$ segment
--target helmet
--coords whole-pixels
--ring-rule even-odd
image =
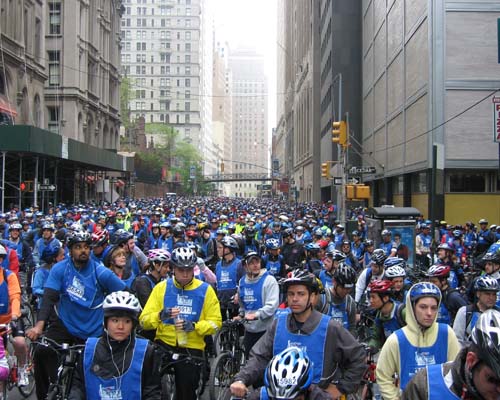
[[[259,254],[255,251],[250,251],[246,253],[244,257],[244,262],[246,263],[252,258],[256,257],[260,259],[261,258]]]
[[[438,303],[442,302],[441,301],[441,292],[439,288],[435,285],[429,282],[420,282],[415,284],[409,289],[409,293],[410,299],[413,304],[421,298],[426,297],[432,297],[437,299]]]
[[[382,229],[381,236],[392,236],[392,235],[391,231],[390,231],[386,229],[384,229],[383,231]]]
[[[393,283],[392,281],[387,279],[382,279],[384,280],[375,280],[371,282],[368,286],[368,290],[373,293],[378,293],[382,294],[386,293],[390,293],[392,288]]]
[[[488,252],[483,256],[482,260],[487,262],[500,263],[500,247],[495,251],[491,251],[491,246],[489,250],[488,248]]]
[[[164,228],[169,229],[171,228],[171,224],[168,222],[163,222],[160,224],[160,228]]]
[[[479,224],[488,224],[488,220],[487,220],[483,218],[484,219],[480,219],[479,222]]]
[[[385,278],[389,279],[393,279],[399,277],[403,277],[403,279],[406,275],[406,271],[402,266],[398,265],[392,265],[392,266],[385,268],[384,275]]]
[[[137,322],[139,315],[141,311],[141,307],[138,299],[132,294],[128,292],[122,291],[118,291],[110,294],[106,296],[103,303],[103,307],[104,317],[119,316],[128,316]]]
[[[192,238],[194,239],[198,237],[198,233],[196,231],[192,230],[188,230],[188,232],[187,230],[185,234],[186,236],[187,237]]]
[[[185,231],[183,227],[178,224],[175,226],[174,227],[172,231],[173,235],[173,236],[178,238],[184,236]]]
[[[89,246],[91,243],[91,236],[89,232],[85,231],[75,231],[68,236],[67,240],[67,244],[68,248],[71,248],[74,244],[83,242],[88,244]]]
[[[225,236],[227,234],[227,230],[223,228],[219,228],[220,229],[217,229],[216,233],[217,237],[219,235]]]
[[[342,252],[338,250],[334,249],[330,250],[328,250],[325,255],[333,259],[333,261],[342,261],[346,259],[346,255]]]
[[[299,284],[307,286],[312,292],[316,292],[319,290],[317,281],[315,275],[306,270],[296,270],[291,272],[287,278],[283,282],[285,292],[290,286]]]
[[[296,397],[307,390],[312,383],[313,375],[313,364],[305,352],[300,348],[293,346],[285,349],[272,358],[265,372],[264,379],[267,392],[269,398],[278,399],[291,399]]]
[[[374,246],[374,241],[370,239],[366,239],[364,242],[364,244],[366,247],[373,246]]]
[[[322,237],[323,237],[323,232],[321,228],[318,228],[313,231],[313,236]]]
[[[282,238],[285,239],[285,238],[293,236],[294,230],[293,232],[293,228],[286,228],[282,233]]]
[[[6,257],[7,256],[7,252],[6,248],[2,245],[0,243],[0,256]]]
[[[12,230],[22,230],[22,225],[18,223],[14,223],[9,226],[9,231]]]
[[[500,291],[500,286],[499,282],[495,278],[488,276],[485,275],[483,276],[478,277],[474,283],[474,290],[477,291],[492,291],[496,292]]]
[[[92,234],[92,245],[95,246],[101,246],[108,243],[109,238],[109,234],[107,230],[104,229],[104,230],[96,232]]]
[[[358,236],[359,238],[360,234],[358,230],[354,230],[351,232],[351,236]]]
[[[48,222],[44,222],[41,229],[43,230],[47,230],[54,231],[55,229],[56,228],[52,224]]]
[[[353,287],[356,281],[356,273],[354,269],[348,265],[341,263],[334,273],[333,277],[335,280],[336,284],[340,285],[346,288],[350,288]]]
[[[477,346],[479,358],[489,366],[497,377],[500,376],[500,337],[498,333],[500,329],[500,312],[493,309],[489,309],[480,315],[474,328],[471,335],[472,342]]]
[[[176,267],[181,268],[194,268],[197,261],[197,257],[195,253],[192,249],[185,247],[178,247],[173,250],[171,254],[171,264]]]
[[[221,239],[221,243],[223,247],[231,249],[233,251],[237,251],[239,248],[238,244],[234,238],[230,236],[227,236]]]
[[[388,257],[384,262],[384,268],[388,268],[394,266],[399,266],[403,268],[405,267],[406,263],[404,259],[397,257]]]
[[[247,226],[246,228],[245,226],[244,232],[246,237],[250,237],[250,238],[255,236],[256,232],[256,231],[255,227],[251,226]]]
[[[265,243],[266,248],[271,250],[272,249],[279,249],[280,247],[279,242],[278,240],[274,238],[269,238],[271,239],[267,239]]]
[[[434,265],[430,267],[429,268],[426,274],[427,277],[432,277],[447,278],[450,274],[450,270],[451,270],[450,266],[446,265]]]
[[[171,254],[167,250],[161,249],[151,249],[148,253],[148,260],[152,262],[169,262],[171,259]]]
[[[386,258],[386,254],[384,250],[382,249],[375,249],[372,254],[371,257],[371,262],[372,262],[378,265],[383,265],[384,262]]]
[[[133,238],[133,234],[123,229],[118,229],[113,236],[112,244],[117,245],[123,244],[127,242],[131,239]]]
[[[314,243],[310,243],[306,244],[305,247],[304,247],[306,251],[318,251],[320,250],[320,246],[318,244]]]
[[[453,251],[455,251],[453,247],[452,247],[447,243],[441,243],[437,248],[438,250],[443,249],[447,251],[455,252]]]
[[[60,242],[57,240],[53,240],[46,246],[45,246],[40,257],[41,260],[48,264],[54,262],[55,257],[58,255],[60,250],[62,246]]]
[[[459,230],[457,229],[453,231],[453,234],[454,238],[460,238],[462,236],[462,232]]]
[[[156,223],[154,223],[151,225],[151,229],[160,228],[160,224]]]

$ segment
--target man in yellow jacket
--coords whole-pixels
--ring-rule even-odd
[[[445,324],[437,323],[436,320],[441,300],[441,290],[431,283],[421,282],[412,286],[409,290],[406,297],[406,319],[407,325],[391,334],[383,346],[377,363],[376,376],[382,397],[386,400],[401,399],[401,392],[417,371],[427,365],[438,364],[454,360],[460,349],[459,343],[451,327]]]
[[[161,282],[155,286],[148,300],[140,317],[140,323],[146,331],[156,329],[155,341],[160,343],[167,350],[175,353],[186,354],[202,358],[205,345],[204,337],[215,333],[222,326],[222,321],[219,302],[214,290],[210,285],[194,278],[194,267],[197,261],[197,257],[191,249],[186,247],[180,247],[173,250],[170,263],[174,270],[174,277]],[[201,370],[201,366],[186,361],[175,364],[176,395],[178,399],[189,400],[195,400]]]

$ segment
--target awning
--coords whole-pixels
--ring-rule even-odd
[[[17,112],[5,99],[1,98],[0,99],[0,112],[6,113],[12,116],[17,116]]]

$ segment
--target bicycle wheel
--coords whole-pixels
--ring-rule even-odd
[[[47,395],[46,400],[63,400],[62,391],[62,389],[60,385],[51,385],[51,387],[49,387],[49,390]]]
[[[33,355],[35,348],[31,343],[28,343],[30,339],[26,339],[28,347],[27,358],[25,367],[27,376],[28,376],[29,384],[25,386],[17,386],[20,393],[24,398],[27,398],[33,393],[35,386],[34,370]]]
[[[167,373],[161,377],[161,389],[162,390],[161,397],[162,400],[175,400],[176,398],[175,376],[172,370],[172,373]]]
[[[201,397],[205,390],[206,385],[210,375],[210,365],[207,358],[207,354],[205,352],[204,354],[204,360],[201,366],[200,373],[200,375],[198,385],[196,392],[197,398]]]
[[[225,399],[229,390],[229,387],[236,372],[236,362],[233,358],[232,354],[228,352],[219,355],[215,360],[211,370],[209,381],[209,392],[210,400],[220,400]]]
[[[225,348],[227,347],[227,338],[229,333],[228,330],[223,327],[222,329],[217,332],[214,338],[214,349],[216,357],[225,352],[229,350],[229,349]]]

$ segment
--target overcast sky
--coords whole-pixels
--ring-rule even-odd
[[[264,55],[266,64],[265,68],[269,84],[269,97],[268,99],[269,111],[268,115],[269,135],[276,124],[276,50],[277,12],[277,4],[275,0],[212,0],[215,13],[215,27],[218,39],[227,41],[232,48],[242,45],[250,45],[256,48],[258,52]]]

